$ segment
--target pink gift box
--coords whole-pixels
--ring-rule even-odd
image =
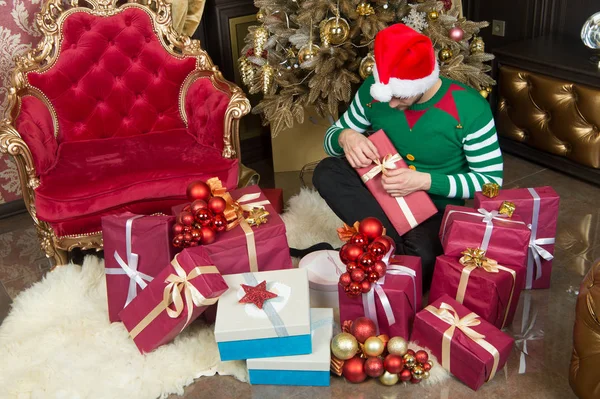
[[[173,340],[180,332],[205,311],[208,306],[213,304],[229,288],[206,252],[201,248],[194,251],[185,249],[174,258],[155,278],[119,315],[141,353],[151,352],[158,347]],[[171,314],[168,309],[177,310],[176,303],[165,304],[164,300],[164,293],[167,288],[169,293],[168,298],[171,299],[176,291],[181,292],[182,302],[179,314]],[[195,298],[200,302],[193,302],[193,289],[197,290]]]
[[[386,334],[391,337],[400,336],[408,340],[415,315],[422,305],[422,287],[421,258],[403,255],[394,257],[387,269],[386,275],[379,282],[377,287],[372,288],[370,292],[351,299],[344,291],[343,286],[338,286],[338,291],[341,323],[348,320],[352,321],[360,317],[366,316],[373,320],[378,327],[378,334]]]
[[[476,390],[495,375],[505,365],[513,345],[513,339],[447,295],[444,295],[416,315],[411,340],[417,344],[428,348],[445,369],[472,389]],[[456,324],[458,318],[461,323]]]
[[[463,276],[464,267],[457,258],[444,255],[437,256],[429,298],[430,305],[444,295],[448,295],[464,305],[492,324],[499,328],[509,326],[514,316],[524,284],[525,268],[520,266],[500,265],[497,273],[489,272],[481,268],[473,269],[468,276]],[[460,296],[461,278],[466,280],[464,295]]]
[[[422,191],[415,192],[404,197],[391,197],[383,187],[381,180],[383,175],[379,173],[364,183],[380,205],[399,235],[403,235],[432,216],[436,214],[438,211],[426,192]],[[407,168],[407,164],[401,158],[397,150],[386,135],[384,131],[380,130],[367,138],[373,142],[377,148],[380,156],[384,157],[383,163],[386,168],[392,169],[387,164],[393,164],[397,168]],[[365,175],[375,173],[374,169],[379,167],[371,165],[369,167],[355,169],[365,182]],[[390,160],[386,162],[385,157],[390,156],[396,157],[396,161]]]
[[[109,320],[113,322],[120,321],[119,312],[170,262],[175,251],[171,244],[171,232],[175,217],[163,215],[151,216],[137,215],[127,212],[122,214],[101,217],[104,248]]]
[[[510,219],[501,216],[497,212],[458,206],[447,205],[441,225],[439,235],[446,256],[459,257],[466,248],[479,248],[486,251],[486,256],[495,260],[502,264],[508,264],[525,267],[526,265],[531,232],[517,215]]]
[[[499,195],[493,198],[486,197],[479,191],[475,196],[475,208],[499,209],[503,201],[509,201],[514,203],[516,207],[514,214],[519,216],[527,225],[531,224],[532,228],[527,264],[526,289],[550,288],[552,262],[560,198],[552,187],[545,186],[534,188],[522,188],[506,190],[500,190]]]

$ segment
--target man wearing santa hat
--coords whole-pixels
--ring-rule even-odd
[[[374,46],[375,66],[373,73],[360,87],[347,111],[326,133],[324,145],[326,152],[332,156],[321,161],[314,172],[313,183],[333,211],[348,225],[372,215],[382,221],[389,235],[397,242],[397,253],[422,257],[424,287],[429,288],[436,257],[443,252],[438,235],[445,206],[449,204],[461,205],[487,182],[502,184],[503,162],[490,105],[477,91],[461,83],[439,76],[439,68],[432,43],[429,38],[402,24],[395,24],[377,33]],[[375,131],[384,130],[410,169],[388,169],[382,179],[383,188],[392,196],[400,197],[422,190],[427,192],[439,210],[437,214],[400,237],[375,199],[365,186],[354,168],[366,167],[387,154],[380,154],[365,134],[366,130]]]

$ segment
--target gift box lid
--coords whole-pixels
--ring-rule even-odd
[[[339,251],[328,250],[314,251],[302,258],[298,266],[301,269],[306,269],[308,274],[309,287],[316,290],[337,292],[340,275],[345,272],[346,267],[341,261],[339,257]]]
[[[303,335],[310,335],[310,317],[309,294],[307,271],[302,269],[281,270],[227,275],[223,277],[230,288],[219,298],[214,334],[217,342],[238,341],[256,339]],[[264,281],[266,282],[266,290],[278,296],[265,301],[262,310],[252,303],[240,303],[239,301],[245,296],[245,292],[241,285],[255,286]]]
[[[314,308],[310,309],[311,319],[312,354],[292,356],[284,356],[267,358],[251,359],[246,360],[248,369],[261,370],[289,370],[312,371],[329,371],[330,367],[330,343],[333,331],[333,309],[329,308]]]

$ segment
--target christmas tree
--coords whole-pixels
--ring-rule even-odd
[[[372,54],[375,34],[393,23],[403,23],[430,37],[438,55],[441,75],[475,87],[485,97],[496,82],[487,74],[491,69],[487,62],[493,59],[493,55],[485,53],[483,40],[476,34],[489,23],[469,21],[459,15],[459,10],[452,6],[452,1],[419,0],[415,2],[401,0],[254,0],[259,11],[256,17],[261,24],[250,28],[239,63],[242,79],[251,94],[263,92],[263,97],[253,112],[263,115],[263,122],[270,125],[274,136],[287,127],[293,126],[294,121],[303,122],[305,107],[312,105],[320,116],[335,116],[347,106],[359,84],[372,73],[374,59]]]

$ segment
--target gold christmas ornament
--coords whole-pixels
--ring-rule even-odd
[[[367,356],[371,356],[375,357],[380,355],[384,352],[385,347],[384,343],[377,337],[369,337],[364,343],[364,352]]]
[[[262,57],[263,51],[268,39],[269,34],[267,29],[263,26],[259,26],[255,31],[254,42],[254,55],[257,57]]]
[[[269,212],[262,208],[254,207],[249,213],[245,220],[251,226],[259,226],[263,224],[267,223],[268,219]],[[274,70],[275,69],[268,64],[265,64],[263,67],[264,78],[263,85],[263,93],[266,94],[269,92],[272,83]]]
[[[366,2],[361,2],[357,5],[356,10],[356,12],[361,16],[367,16],[375,14],[375,11],[371,4],[370,4]]]
[[[439,57],[440,61],[445,62],[449,61],[453,56],[453,51],[448,48],[442,48],[439,53]]]
[[[407,353],[408,348],[408,344],[406,340],[403,338],[398,336],[390,339],[387,344],[388,353],[396,355],[403,356]]]
[[[344,43],[348,39],[350,32],[350,27],[348,22],[344,18],[336,17],[331,17],[325,24],[325,34],[331,44],[338,45]]]
[[[487,98],[489,96],[489,92],[487,90],[483,89],[479,91],[479,93],[483,98]]]
[[[407,368],[411,369],[415,366],[416,362],[416,360],[414,356],[408,353],[403,356],[404,364],[405,364]]]
[[[340,333],[333,338],[331,342],[331,350],[334,356],[341,360],[347,360],[353,357],[359,351],[358,342],[354,336],[348,333]]]
[[[428,18],[431,20],[437,20],[439,18],[439,14],[438,11],[434,10],[433,10],[428,13]]]
[[[485,51],[485,44],[482,38],[478,36],[474,37],[470,44],[470,50],[472,54],[484,53]]]
[[[484,89],[489,93],[493,92],[492,91],[492,87],[490,86],[488,86]]]
[[[416,379],[420,380],[424,378],[424,375],[425,371],[422,366],[418,365],[414,367],[413,368],[411,372],[413,377]]]
[[[254,78],[254,69],[251,63],[245,55],[239,59],[239,65],[242,82],[247,86],[251,85]]]
[[[387,386],[391,386],[395,385],[398,381],[399,379],[398,374],[392,373],[387,372],[389,371],[385,371],[379,378],[379,380],[382,384]]]
[[[516,208],[515,204],[513,202],[507,201],[503,201],[500,207],[499,212],[500,214],[504,214],[508,216],[508,217],[512,217],[513,214]]]
[[[375,65],[375,60],[373,56],[374,55],[369,54],[363,58],[360,63],[359,68],[359,74],[363,80],[367,79],[372,73]]]
[[[310,41],[309,44],[307,44],[301,47],[298,53],[298,59],[300,63],[301,64],[305,62],[309,61],[316,57],[320,48],[319,46],[314,44]]]
[[[430,376],[430,372],[428,371],[424,371],[423,378],[421,379],[428,379]]]
[[[264,21],[264,13],[262,9],[260,9],[256,15],[256,17],[257,21],[262,22]]]
[[[485,183],[482,188],[482,194],[485,196],[489,198],[493,198],[497,196],[498,196],[500,188],[498,184],[494,183]]]
[[[287,58],[281,63],[285,68],[289,70],[291,69],[295,69],[299,68],[299,65],[298,58],[294,51],[290,48],[291,49],[287,49]]]

